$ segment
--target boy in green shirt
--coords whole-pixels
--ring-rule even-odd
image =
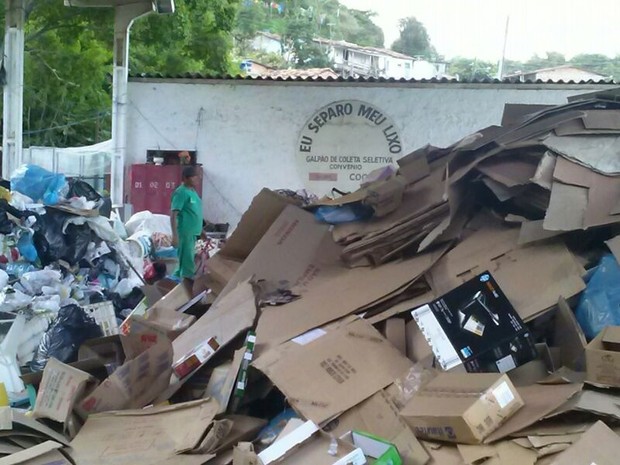
[[[197,166],[189,166],[183,169],[183,183],[173,192],[171,203],[172,244],[177,248],[179,264],[174,276],[186,280],[193,280],[195,273],[195,245],[197,237],[201,236],[202,232],[203,219],[201,199],[195,189],[200,179]]]

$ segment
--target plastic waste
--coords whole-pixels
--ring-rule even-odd
[[[4,270],[0,269],[0,289],[5,289],[7,286],[9,280],[9,276]]]
[[[620,288],[618,284],[620,280],[620,266],[613,255],[605,255],[587,282],[587,286],[582,295],[576,310],[576,317],[588,340],[595,338],[601,330],[608,326],[620,325]]]
[[[22,334],[26,323],[26,317],[22,314],[18,314],[13,323],[6,336],[0,345],[0,378],[4,384],[9,396],[12,401],[19,399],[23,396],[25,389],[24,384],[20,377],[21,373],[17,361],[17,353],[20,335]]]
[[[373,216],[374,212],[372,207],[358,203],[354,203],[340,206],[319,206],[314,213],[317,220],[330,224],[338,224],[351,222],[368,220]]]
[[[60,309],[57,317],[52,323],[42,338],[36,353],[30,365],[33,371],[42,371],[51,356],[64,363],[69,363],[77,361],[77,353],[80,346],[87,340],[103,336],[103,332],[96,322],[85,313],[83,309],[76,305],[70,305]]]
[[[42,294],[44,287],[54,287],[61,284],[62,274],[58,270],[43,269],[45,270],[34,271],[26,273],[20,278],[20,283],[31,296]]]
[[[38,253],[33,241],[33,232],[26,232],[21,235],[17,243],[18,250],[23,258],[29,262],[33,263],[37,261],[38,257]]]
[[[23,262],[14,262],[6,264],[6,273],[12,276],[17,278],[21,278],[25,273],[35,271],[36,269],[32,264]]]
[[[1,291],[0,292],[0,308],[5,312],[15,312],[19,310],[27,308],[30,304],[32,300],[32,296],[30,296],[18,290],[8,287]]]
[[[82,197],[88,201],[93,201],[95,205],[102,201],[102,197],[91,185],[84,181],[79,179],[73,179],[69,181],[68,196],[69,198],[78,197]]]
[[[41,201],[48,205],[56,205],[68,192],[68,185],[64,175],[50,172],[36,165],[23,165],[15,171],[11,177],[11,190],[16,191],[28,196],[36,202]]]

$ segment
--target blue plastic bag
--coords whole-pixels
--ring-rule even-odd
[[[370,219],[374,214],[374,210],[372,207],[358,203],[353,203],[340,206],[319,206],[314,213],[315,217],[318,221],[324,222],[330,224],[339,224],[357,221],[364,221]]]
[[[31,198],[35,202],[42,202],[48,205],[56,205],[64,196],[68,191],[68,184],[65,178],[64,174],[58,174],[50,172],[36,165],[23,165],[15,171],[11,177],[11,190],[16,191]]]
[[[588,340],[595,338],[601,330],[608,326],[620,325],[620,266],[613,255],[605,255],[588,280],[586,289],[583,293],[576,310],[576,317]]]
[[[27,232],[21,235],[17,243],[17,246],[21,256],[31,263],[37,262],[38,257],[38,253],[36,247],[34,246],[32,233]]]

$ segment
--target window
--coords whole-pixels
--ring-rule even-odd
[[[411,70],[411,63],[407,62],[406,64],[405,62],[405,69],[409,70],[410,68]]]

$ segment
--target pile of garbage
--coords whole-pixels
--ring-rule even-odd
[[[191,286],[165,281],[139,287],[146,300],[125,315],[117,335],[82,340],[74,363],[50,358],[43,371],[20,376],[33,395],[29,412],[4,407],[11,436],[0,438],[0,454],[13,454],[13,463],[270,465],[403,464],[407,465],[612,464],[620,451],[618,396],[620,385],[620,310],[617,286],[620,276],[620,103],[602,96],[544,109],[507,105],[502,125],[484,129],[446,148],[424,147],[398,161],[398,169],[378,169],[358,191],[335,198],[315,199],[289,192],[260,191],[229,239],[203,262],[204,273]],[[73,308],[62,308],[57,321],[74,319]]]

